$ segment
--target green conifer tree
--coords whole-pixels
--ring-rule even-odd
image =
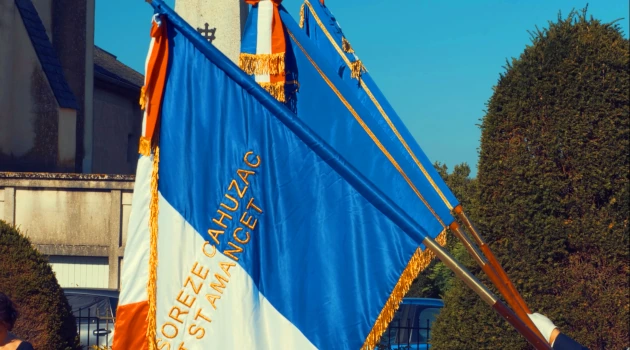
[[[71,350],[80,349],[78,341],[75,319],[72,314],[67,300],[64,295],[46,258],[34,249],[28,239],[15,228],[0,220],[0,290],[8,296],[16,305],[20,315],[13,331],[19,338],[31,342],[35,349],[50,349]]]
[[[455,277],[445,264],[436,259],[424,270],[420,273],[410,288],[407,297],[442,298],[447,290],[451,287]],[[447,165],[436,162],[434,166],[442,178],[465,208],[468,213],[473,214],[475,213],[477,183],[475,178],[470,178],[471,170],[467,163],[457,164],[449,175]],[[447,243],[446,247],[454,257],[460,261],[467,258],[467,254],[464,247],[450,231],[447,231]]]
[[[621,349],[630,346],[629,243],[628,217],[630,210],[629,124],[630,110],[629,42],[615,23],[607,24],[587,16],[586,9],[549,23],[549,28],[532,33],[532,45],[527,47],[518,59],[513,59],[499,79],[483,120],[478,179],[479,196],[474,220],[530,307],[535,311],[545,314],[565,333],[591,349]],[[435,324],[432,341],[435,349],[529,349],[523,338],[458,281],[445,295],[446,306]],[[470,266],[478,275],[480,269]]]

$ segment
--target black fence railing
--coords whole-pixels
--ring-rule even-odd
[[[380,350],[405,349],[405,350],[428,349],[431,332],[431,323],[429,319],[422,320],[426,322],[425,324],[419,320],[406,319],[402,320],[398,319],[391,322],[388,328],[385,332],[376,348]]]
[[[77,331],[82,349],[91,349],[102,346],[110,347],[114,328],[114,319],[111,317],[98,316],[91,308],[87,308],[83,309],[79,309],[73,312],[76,321]]]

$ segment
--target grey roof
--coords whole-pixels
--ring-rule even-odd
[[[116,59],[114,55],[96,46],[94,48],[94,70],[95,78],[109,81],[113,83],[121,86],[139,90],[144,84],[144,76]]]
[[[76,99],[67,82],[63,73],[63,69],[54,49],[47,35],[44,25],[39,16],[36,9],[31,0],[14,0],[27,32],[37,56],[59,106],[63,108],[69,108],[77,110],[78,106]]]

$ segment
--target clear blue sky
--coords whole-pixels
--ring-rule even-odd
[[[586,0],[478,0],[428,1],[327,0],[326,4],[335,15],[356,52],[429,158],[447,164],[451,170],[455,164],[467,162],[476,174],[480,131],[477,125],[484,114],[484,109],[507,58],[518,57],[530,42],[528,30],[546,26],[548,21],[556,19],[560,10],[565,17],[572,9],[582,9],[586,4]],[[149,42],[149,32],[152,8],[142,0],[96,0],[96,45],[116,55],[119,60],[142,73]],[[589,4],[589,14],[607,23],[620,18],[625,37],[628,37],[629,2],[625,0],[597,0]],[[286,0],[282,3],[297,20],[302,0]],[[165,0],[172,7],[175,0]]]

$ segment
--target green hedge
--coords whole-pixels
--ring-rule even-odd
[[[17,336],[32,343],[36,349],[79,349],[75,319],[72,314],[67,300],[64,295],[46,258],[32,247],[30,241],[15,228],[0,220],[0,290],[9,296],[17,306],[20,316],[13,331]]]
[[[587,16],[585,10],[549,23],[549,28],[532,33],[532,42],[518,58],[507,64],[506,72],[500,76],[481,126],[482,132],[478,178],[479,196],[473,218],[531,308],[549,316],[562,331],[591,349],[621,349],[630,346],[629,246],[628,217],[630,210],[629,124],[630,120],[629,101],[629,42],[616,24],[606,24]],[[436,349],[528,349],[527,342],[460,283],[456,282],[445,296],[446,306],[436,321],[432,340]]]
[[[407,297],[442,298],[447,290],[451,288],[455,278],[452,272],[442,263],[436,258],[425,270],[420,273],[410,288]],[[476,179],[470,177],[471,170],[467,163],[462,163],[454,167],[453,171],[449,175],[447,166],[436,162],[434,166],[442,178],[452,191],[466,210],[469,215],[474,215],[476,209],[477,187],[477,183]],[[447,243],[446,247],[453,256],[459,261],[466,260],[468,256],[464,247],[450,231],[447,231]]]

